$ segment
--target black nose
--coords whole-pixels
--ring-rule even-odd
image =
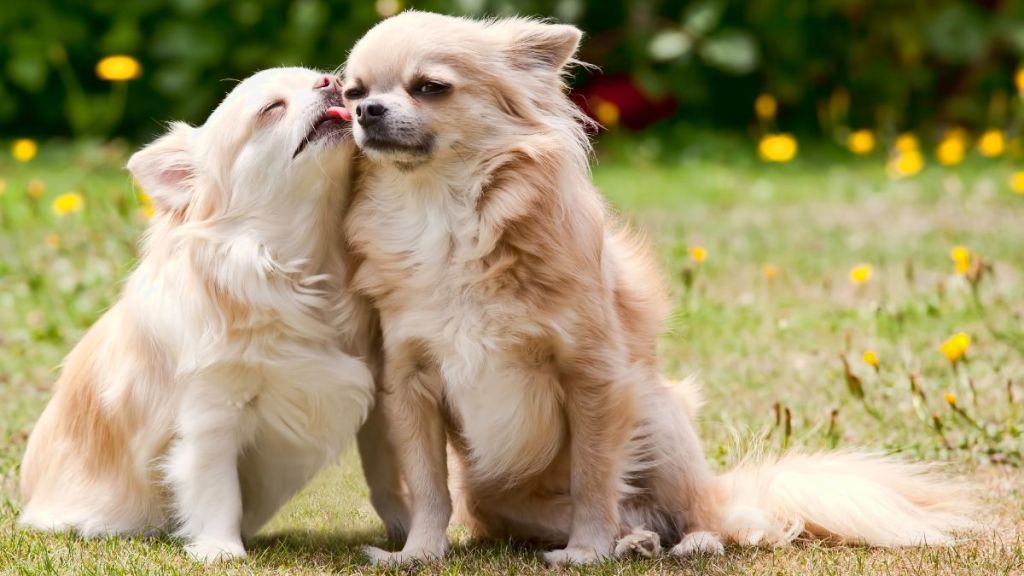
[[[375,124],[383,118],[387,112],[387,108],[379,102],[374,100],[368,100],[359,104],[356,108],[356,115],[361,126],[369,126]]]

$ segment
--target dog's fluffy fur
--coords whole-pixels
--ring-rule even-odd
[[[289,68],[261,72],[239,84],[200,128],[174,123],[168,133],[131,157],[127,167],[154,202],[156,213],[146,233],[140,262],[126,283],[120,300],[94,325],[66,359],[52,399],[32,433],[22,466],[23,524],[45,530],[73,529],[84,535],[128,534],[170,529],[187,539],[189,554],[204,561],[245,555],[241,538],[255,533],[320,467],[332,462],[355,435],[373,405],[374,377],[364,360],[372,361],[377,319],[366,302],[346,289],[348,261],[338,231],[350,184],[351,141],[348,124],[326,116],[327,107],[341,102],[338,79],[309,69]],[[373,484],[385,492],[395,478],[371,429],[361,441],[364,454],[381,458],[367,466]]]
[[[953,530],[965,525],[956,491],[921,467],[863,454],[792,455],[743,465],[721,477],[711,474],[693,424],[698,401],[691,383],[668,387],[659,377],[657,341],[667,306],[659,275],[641,242],[614,227],[589,177],[586,122],[566,96],[561,77],[582,36],[576,28],[519,18],[479,21],[408,11],[375,26],[354,48],[345,67],[346,104],[356,117],[355,140],[370,161],[346,224],[350,243],[363,257],[352,285],[373,298],[381,313],[385,359],[382,401],[411,498],[411,530],[401,552],[367,549],[377,563],[443,556],[448,545],[445,533],[452,511],[446,462],[446,439],[452,447],[455,498],[474,534],[539,539],[561,547],[544,555],[548,563],[582,563],[627,550],[654,550],[664,538],[676,554],[722,551],[722,542],[785,544],[800,534],[879,546],[948,543]]]

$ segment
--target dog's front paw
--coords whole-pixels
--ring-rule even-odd
[[[404,549],[398,552],[391,552],[378,548],[370,546],[364,546],[363,551],[372,565],[377,566],[390,567],[406,565],[416,562],[421,562],[443,558],[445,551],[433,551],[420,548],[410,550]]]
[[[240,541],[229,541],[225,542],[215,541],[197,541],[189,544],[185,546],[185,550],[188,555],[195,560],[209,564],[221,562],[227,562],[238,559],[243,559],[247,556],[244,547]]]
[[[549,566],[584,565],[597,563],[601,561],[603,556],[593,549],[575,546],[562,549],[550,551],[543,554],[544,562]]]
[[[696,554],[721,555],[724,554],[724,546],[719,536],[712,532],[698,531],[687,534],[680,543],[675,546],[670,550],[670,554],[680,556],[688,556]]]
[[[645,558],[652,558],[661,552],[660,536],[656,533],[640,528],[635,528],[632,532],[617,541],[614,552],[615,557],[620,558],[633,555]]]

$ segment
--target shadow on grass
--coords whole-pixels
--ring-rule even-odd
[[[400,544],[387,540],[381,531],[371,530],[343,531],[328,531],[286,530],[256,537],[246,544],[250,554],[250,562],[254,567],[283,569],[289,566],[344,572],[374,570],[362,550],[364,546],[374,546],[389,550],[400,550]],[[448,572],[455,566],[483,568],[516,572],[544,570],[541,559],[542,547],[510,541],[470,541],[454,544],[445,559],[417,565],[427,573]]]
[[[449,554],[443,559],[397,569],[371,566],[362,551],[363,546],[376,546],[388,550],[397,550],[401,546],[386,539],[382,532],[373,530],[324,532],[299,530],[278,532],[255,538],[247,546],[250,553],[249,563],[254,568],[280,572],[298,567],[309,570],[343,573],[420,574],[588,574],[626,576],[648,574],[696,574],[717,573],[728,564],[724,558],[716,556],[681,559],[665,555],[652,559],[610,559],[592,566],[551,569],[543,565],[542,554],[548,547],[527,542],[494,540],[470,540],[454,544]],[[735,560],[751,556],[732,549]]]

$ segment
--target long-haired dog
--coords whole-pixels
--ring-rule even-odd
[[[163,136],[131,157],[127,168],[152,199],[156,213],[147,230],[139,264],[127,280],[120,298],[94,325],[66,359],[52,399],[31,434],[22,466],[23,525],[45,530],[72,529],[86,536],[172,530],[187,540],[188,554],[206,561],[244,556],[242,537],[252,535],[325,464],[332,463],[356,435],[374,402],[373,359],[377,327],[375,315],[364,299],[346,289],[349,262],[338,230],[350,187],[351,125],[328,110],[341,102],[339,79],[310,69],[288,68],[263,71],[238,84],[201,127],[175,122]],[[378,457],[366,467],[372,483],[385,491],[395,477],[371,431],[360,439],[364,454]]]
[[[587,563],[635,547],[657,547],[659,538],[673,543],[672,553],[721,552],[723,541],[782,544],[802,534],[880,546],[950,542],[951,531],[964,525],[956,493],[921,467],[861,454],[788,455],[776,461],[747,465],[717,478],[707,466],[695,428],[691,385],[669,388],[659,376],[657,340],[668,305],[657,273],[642,244],[616,229],[589,178],[587,124],[566,94],[561,77],[582,36],[576,28],[520,18],[479,21],[409,11],[377,24],[353,48],[344,70],[345,105],[354,112],[354,137],[369,162],[345,225],[351,245],[362,257],[352,285],[373,299],[381,315],[385,361],[381,400],[411,499],[411,529],[401,552],[367,549],[375,562],[398,562],[444,555],[447,548],[446,529],[452,512],[445,442],[451,443],[458,503],[475,534],[538,539],[562,548],[544,554],[548,563]]]

